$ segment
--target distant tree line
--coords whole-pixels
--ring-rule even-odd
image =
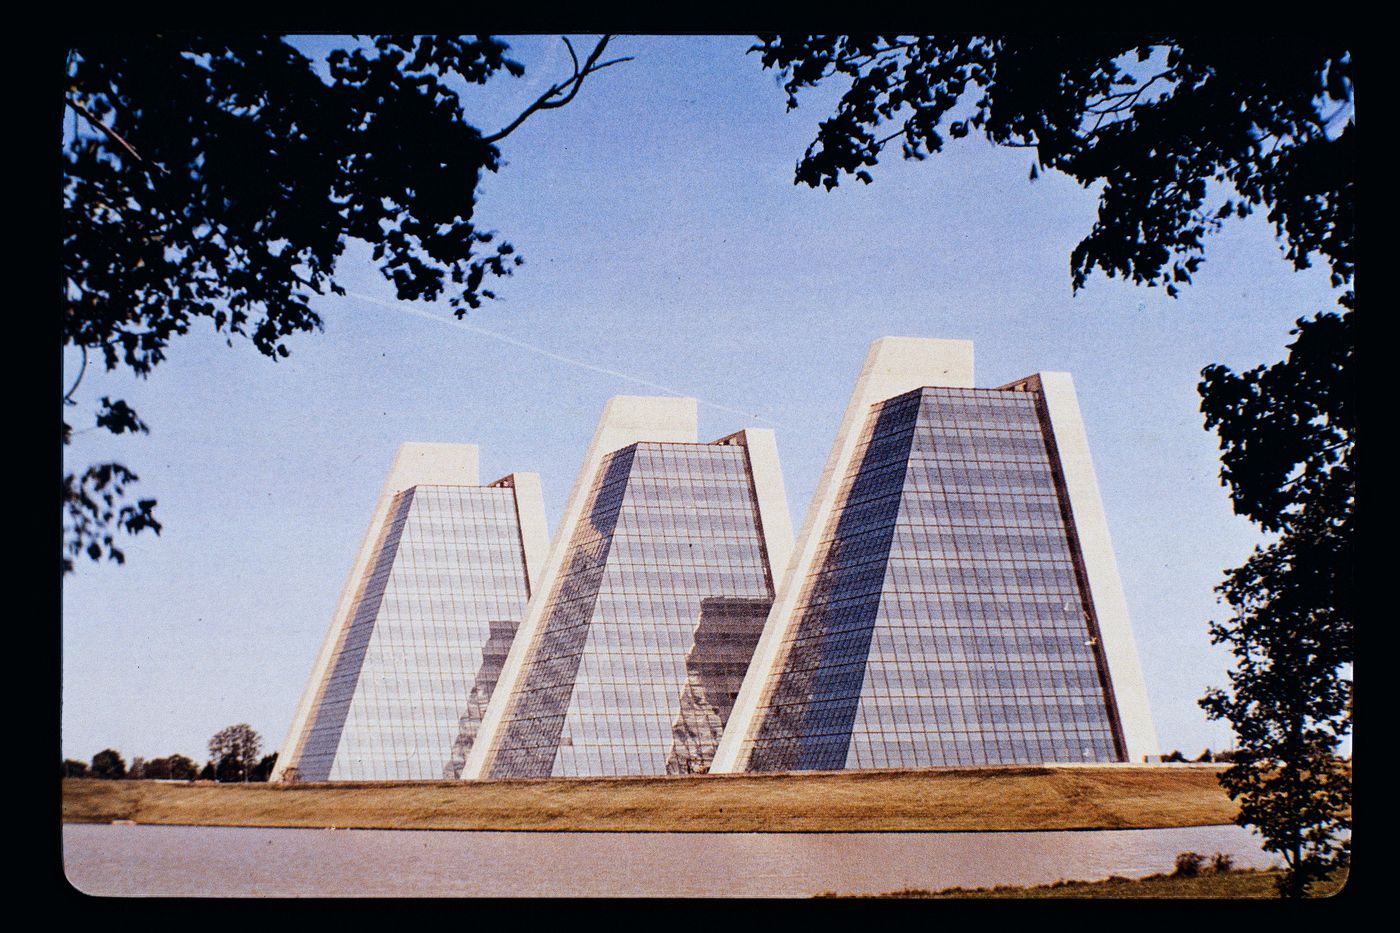
[[[1175,750],[1161,757],[1162,763],[1182,763],[1190,761],[1197,763],[1224,762],[1232,762],[1236,760],[1236,752],[1228,750],[1213,752],[1210,748],[1206,748],[1201,755],[1193,759],[1188,759],[1180,750]]]
[[[64,778],[92,778],[112,780],[202,780],[224,782],[267,782],[277,759],[277,753],[261,756],[261,736],[245,723],[219,731],[209,742],[210,757],[202,769],[193,759],[179,754],[148,760],[135,756],[129,767],[119,751],[109,748],[94,755],[90,764],[74,759],[63,759],[60,774]]]

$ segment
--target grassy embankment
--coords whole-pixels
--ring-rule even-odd
[[[713,775],[659,778],[566,779],[514,781],[266,785],[173,784],[141,781],[63,780],[64,822],[130,821],[151,824],[471,830],[780,832],[985,831],[1157,828],[1231,823],[1237,809],[1217,784],[1218,766],[1116,766],[1103,768],[1033,767],[864,772],[823,772],[794,775]]]
[[[1150,899],[1275,899],[1279,897],[1277,883],[1282,874],[1279,870],[1258,871],[1250,869],[1225,872],[1204,872],[1192,877],[1160,874],[1138,879],[1129,879],[1115,876],[1098,882],[1062,881],[1053,884],[1028,887],[1001,886],[975,889],[951,888],[936,892],[912,889],[874,896],[880,898],[982,898],[1005,899],[1035,898]],[[1312,888],[1311,897],[1329,897],[1339,893],[1349,874],[1344,870]]]

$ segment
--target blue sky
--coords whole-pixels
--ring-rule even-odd
[[[869,342],[885,334],[974,340],[979,385],[994,386],[1042,369],[1072,372],[1083,411],[1161,743],[1193,754],[1229,743],[1225,726],[1207,722],[1195,703],[1209,685],[1224,685],[1229,658],[1206,635],[1223,569],[1241,564],[1261,536],[1232,512],[1220,480],[1216,438],[1203,430],[1196,387],[1205,364],[1244,368],[1283,357],[1292,321],[1334,305],[1324,270],[1292,271],[1262,215],[1234,222],[1208,241],[1205,264],[1180,298],[1098,276],[1072,296],[1068,255],[1095,219],[1096,194],[1053,172],[1028,182],[1031,154],[965,138],[923,164],[889,155],[868,187],[854,182],[830,192],[792,185],[793,169],[834,97],[823,90],[786,113],[783,94],[741,37],[619,37],[608,52],[636,59],[592,76],[568,107],[536,115],[501,144],[506,166],[482,182],[477,220],[517,246],[527,262],[493,287],[501,296],[455,326],[445,305],[399,306],[362,244],[351,243],[338,273],[351,295],[317,301],[325,332],[292,338],[290,358],[278,363],[202,329],[180,339],[148,381],[89,370],[76,397],[88,408],[102,395],[126,398],[152,427],[149,437],[83,431],[66,453],[69,468],[115,456],[140,475],[139,494],[156,497],[164,534],[126,540],[127,565],[83,563],[63,584],[63,754],[85,760],[106,746],[148,758],[179,752],[204,761],[207,738],[229,723],[250,722],[273,751],[282,741],[396,448],[405,440],[478,443],[484,482],[518,469],[540,472],[552,532],[605,401],[615,394],[658,394],[635,379],[699,398],[702,440],[751,426],[775,428],[795,527],[800,526]],[[468,90],[466,118],[489,132],[503,125],[568,67],[558,36],[508,39],[527,75]],[[302,37],[297,44],[320,51],[332,40]]]

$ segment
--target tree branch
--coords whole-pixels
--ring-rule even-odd
[[[586,77],[590,74],[616,64],[633,60],[630,56],[599,63],[598,59],[613,36],[605,35],[590,54],[581,69],[573,48],[567,37],[562,37],[573,62],[574,73],[569,79],[559,84],[552,85],[506,127],[494,134],[483,138],[482,142],[489,144],[500,140],[511,134],[533,114],[541,110],[554,109],[564,106],[574,98]],[[565,95],[558,100],[552,99],[561,94]]]
[[[1136,107],[1142,94],[1157,80],[1171,77],[1170,72],[1162,72],[1153,76],[1134,90],[1106,95],[1093,105],[1086,104],[1085,113],[1096,113],[1098,117],[1093,127],[1086,135],[1086,139],[1094,137],[1108,114],[1130,111]],[[1116,99],[1117,104],[1099,109],[1099,106]]]
[[[65,395],[63,399],[64,404],[69,405],[77,404],[72,401],[72,396],[82,381],[88,362],[88,355],[86,345],[80,345],[82,356],[82,361],[80,370],[72,386]]]
[[[163,174],[169,174],[168,170],[144,157],[129,143],[112,129],[100,120],[86,108],[69,97],[65,97],[66,103],[77,112],[84,116],[87,120],[100,129],[109,138],[119,145],[138,163],[148,168],[152,168]]]
[[[890,135],[875,141],[874,146],[878,151],[882,151],[885,145],[889,142],[901,136],[905,136],[908,131],[904,128],[903,128]]]
[[[830,60],[833,67],[839,70],[843,67],[848,67],[855,65],[861,68],[874,61],[881,56],[892,52],[913,50],[916,46],[915,41],[895,44],[882,48],[876,48],[864,56],[849,54],[841,58],[834,58]]]

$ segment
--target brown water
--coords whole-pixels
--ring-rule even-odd
[[[65,871],[72,885],[87,894],[113,896],[353,897],[516,896],[808,896],[820,893],[881,893],[905,889],[1040,884],[1062,879],[1097,880],[1113,875],[1137,877],[1170,870],[1179,851],[1229,852],[1238,868],[1268,868],[1276,859],[1261,850],[1256,836],[1236,826],[1114,831],[1006,833],[713,834],[703,833],[544,833],[296,829],[70,824],[62,826]]]

